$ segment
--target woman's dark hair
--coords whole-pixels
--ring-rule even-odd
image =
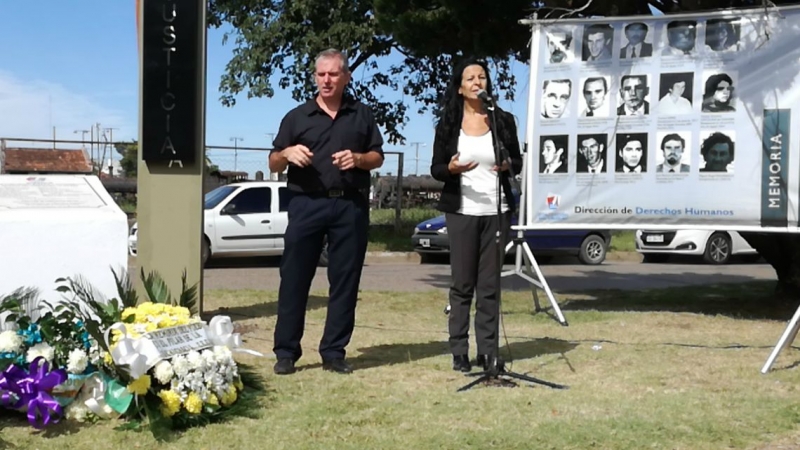
[[[712,98],[720,82],[725,81],[730,85],[728,86],[733,86],[733,82],[730,76],[724,73],[721,73],[712,75],[706,80],[704,94],[704,99],[708,99]],[[731,94],[731,99],[733,96]],[[729,101],[730,104],[730,98]]]
[[[436,127],[436,133],[446,137],[457,136],[460,130],[463,117],[463,107],[464,101],[462,96],[458,92],[462,82],[462,76],[465,69],[471,65],[478,65],[483,68],[486,74],[486,90],[489,96],[493,96],[493,92],[490,73],[487,63],[482,59],[470,57],[459,61],[456,65],[447,86],[440,105]]]

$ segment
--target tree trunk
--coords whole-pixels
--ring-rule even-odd
[[[775,291],[776,295],[791,300],[797,300],[800,295],[800,235],[784,233],[770,233],[740,232],[739,234],[775,269],[778,280]]]

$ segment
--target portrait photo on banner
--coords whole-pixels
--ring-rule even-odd
[[[638,116],[650,114],[650,94],[649,90],[650,82],[650,76],[646,74],[628,74],[621,76],[618,89],[619,94],[617,111],[617,116]]]
[[[704,130],[700,132],[700,157],[699,161],[700,167],[700,172],[734,173],[735,149],[735,130],[712,131],[708,130]]]
[[[696,20],[690,19],[678,19],[667,22],[663,27],[663,32],[661,52],[662,57],[669,57],[673,56],[678,57],[696,56],[698,54],[697,47],[697,34],[698,24]]]
[[[562,27],[548,27],[545,31],[547,50],[547,58],[546,60],[548,64],[566,64],[574,61],[574,43],[575,27],[564,26]]]
[[[583,37],[581,42],[582,48],[582,61],[589,62],[593,62],[610,61],[612,58],[612,54],[614,38],[614,30],[610,24],[590,24],[585,26],[583,32]]]
[[[743,18],[729,18],[715,18],[707,20],[705,26],[705,49],[707,53],[713,53],[736,52],[742,49],[741,34],[742,28],[741,23]]]
[[[569,117],[569,109],[572,90],[572,80],[565,78],[545,80],[542,85],[542,105],[541,116],[545,119],[559,119]]]
[[[576,173],[607,173],[607,151],[608,135],[602,134],[579,134],[577,137],[577,151]]]
[[[738,80],[738,74],[733,71],[720,71],[707,71],[703,73],[704,84],[703,88],[702,107],[701,111],[704,113],[720,113],[735,112],[737,107],[736,85]]]
[[[609,94],[611,86],[611,76],[592,75],[592,76],[580,79],[580,86],[581,94],[578,101],[579,117],[608,117],[610,114],[610,107],[611,99]]]
[[[546,135],[540,137],[539,166],[539,174],[559,174],[568,172],[569,150],[569,135]]]
[[[660,131],[656,133],[655,151],[656,173],[689,173],[691,170],[691,154],[692,132],[687,130],[685,131]]]
[[[640,133],[620,133],[615,136],[616,158],[615,172],[620,173],[645,173],[647,169],[648,135],[644,132]]]
[[[644,58],[653,56],[653,41],[654,35],[653,31],[647,23],[638,21],[625,24],[623,30],[623,35],[621,39],[619,58],[624,59]]]
[[[693,106],[694,76],[694,72],[681,72],[679,73],[663,73],[660,75],[659,88],[659,99],[657,107],[657,111],[659,115],[683,115],[695,113]]]

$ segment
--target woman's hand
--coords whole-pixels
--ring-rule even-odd
[[[450,173],[455,175],[463,173],[472,170],[478,166],[478,163],[474,161],[462,165],[459,161],[460,152],[454,155],[451,159],[448,165],[448,169]]]
[[[510,166],[509,165],[508,161],[503,161],[503,162],[498,170],[498,166],[495,165],[491,170],[497,172],[503,172],[508,170]]]

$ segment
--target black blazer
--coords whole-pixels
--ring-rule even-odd
[[[455,129],[451,136],[447,136],[437,127],[434,140],[431,173],[434,178],[445,183],[437,207],[438,211],[454,213],[461,207],[461,193],[460,174],[455,175],[450,173],[448,166],[452,157],[457,153],[458,140],[460,128]],[[515,175],[520,175],[522,167],[522,160],[519,143],[517,136],[517,128],[513,115],[496,107],[497,134],[501,149],[501,154],[507,154],[511,160],[511,166]],[[501,185],[511,212],[516,211],[516,206],[512,189],[509,171],[503,171],[501,175]]]

